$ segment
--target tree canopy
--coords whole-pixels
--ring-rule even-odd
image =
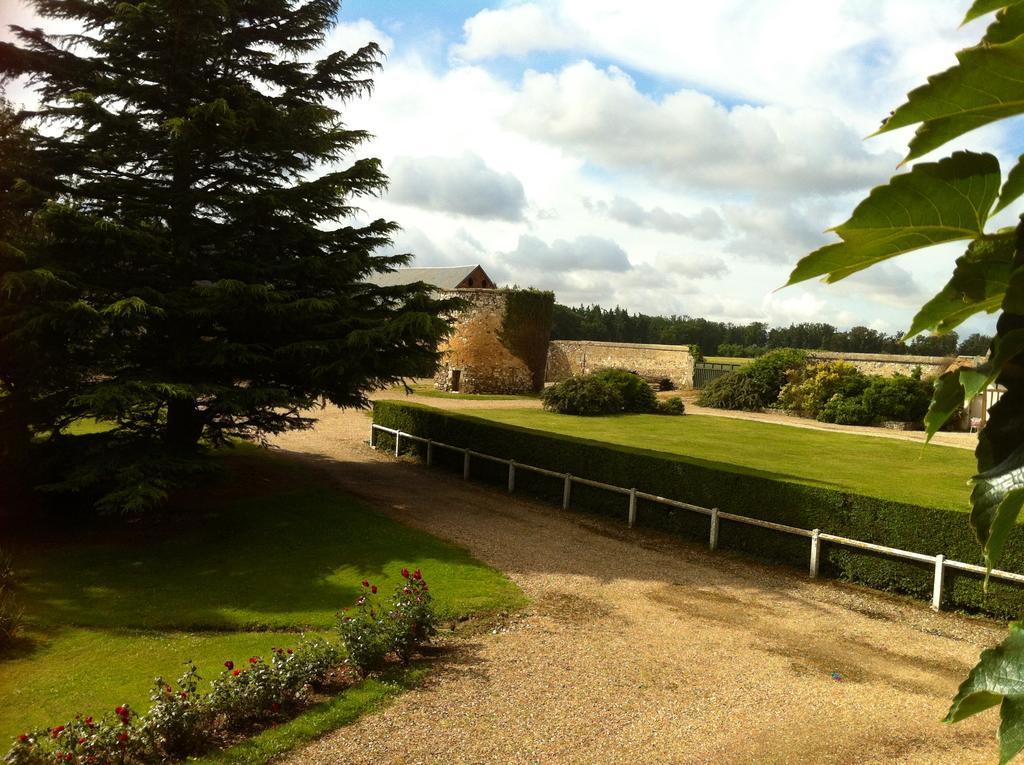
[[[195,458],[203,448],[310,425],[308,410],[325,400],[344,407],[364,405],[367,391],[433,368],[448,306],[422,285],[376,288],[367,277],[405,262],[406,256],[374,254],[398,228],[394,222],[362,219],[355,200],[387,186],[378,160],[354,156],[369,134],[344,123],[341,110],[347,100],[368,93],[382,53],[374,42],[352,52],[321,48],[338,12],[338,0],[89,0],[34,0],[40,15],[74,21],[79,32],[61,35],[14,27],[18,43],[0,43],[0,77],[25,77],[39,95],[39,107],[6,114],[16,141],[49,181],[34,198],[29,235],[4,236],[0,274],[4,303],[0,317],[0,419],[26,443],[29,432],[65,466],[51,488],[100,493],[108,508],[141,509],[161,501],[167,489],[202,463]],[[86,437],[66,438],[66,427],[85,418],[103,421],[112,429]],[[10,168],[0,163],[0,182],[33,189],[32,179],[9,179]]]

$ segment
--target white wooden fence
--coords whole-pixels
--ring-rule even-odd
[[[393,434],[395,441],[394,451],[396,458],[400,453],[402,438],[426,445],[426,465],[432,465],[434,448],[442,448],[463,454],[463,479],[469,479],[472,457],[508,466],[507,492],[514,492],[517,471],[527,471],[563,480],[562,509],[569,509],[573,484],[580,484],[628,496],[627,523],[632,528],[636,522],[637,500],[639,499],[710,516],[709,548],[714,550],[718,547],[719,526],[720,520],[728,520],[810,539],[810,577],[818,577],[821,543],[826,542],[928,564],[934,567],[933,589],[931,607],[937,611],[941,608],[944,574],[947,568],[983,575],[986,569],[982,566],[947,559],[943,554],[931,555],[874,544],[823,532],[819,529],[808,530],[754,518],[721,511],[717,508],[707,508],[641,491],[636,488],[626,488],[546,469],[448,444],[373,423],[371,427],[370,444],[375,449],[377,432]],[[989,573],[991,577],[1024,585],[1024,575],[1011,572],[994,569]]]

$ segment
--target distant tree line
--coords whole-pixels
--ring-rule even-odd
[[[961,340],[956,331],[943,336],[916,336],[911,343],[902,343],[899,333],[889,334],[863,326],[842,330],[828,323],[806,322],[783,327],[770,327],[764,322],[736,324],[686,316],[653,316],[640,313],[631,314],[623,308],[605,309],[597,305],[575,307],[556,304],[553,318],[552,339],[696,345],[707,355],[756,357],[774,348],[794,348],[846,352],[936,356],[983,355],[987,352],[991,337],[975,333]]]

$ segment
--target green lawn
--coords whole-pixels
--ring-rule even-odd
[[[160,521],[109,521],[88,526],[61,523],[23,531],[5,543],[14,553],[29,623],[26,637],[0,657],[0,752],[9,738],[32,726],[60,723],[77,713],[100,714],[125,701],[144,709],[153,676],[177,677],[186,659],[195,659],[205,677],[213,677],[226,659],[240,660],[297,640],[300,629],[316,633],[332,629],[336,612],[356,600],[362,578],[370,578],[388,593],[399,579],[401,567],[421,568],[430,581],[439,611],[446,615],[516,608],[525,601],[515,585],[459,548],[389,520],[329,486],[319,474],[279,458],[247,452],[224,458],[229,476],[216,487],[177,498],[169,516]],[[363,689],[369,704],[388,694]],[[351,713],[352,700],[338,703]]]
[[[736,364],[743,365],[748,364],[754,360],[753,358],[745,357],[705,356],[705,363],[726,364]]]
[[[966,482],[974,473],[974,456],[969,450],[903,441],[712,416],[692,415],[669,417],[653,415],[624,415],[605,417],[577,417],[530,409],[486,409],[464,414],[517,426],[559,433],[587,439],[675,454],[727,470],[745,472],[925,506],[967,511],[970,490]]]

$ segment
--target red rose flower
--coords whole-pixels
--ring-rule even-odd
[[[279,712],[281,708],[280,704],[276,702],[272,704],[271,708],[272,712],[277,713]]]
[[[123,744],[127,742],[129,737],[127,732],[123,732],[118,735],[117,740]]]
[[[421,580],[422,579],[422,575],[419,569],[416,569],[413,574],[413,578],[417,580]]]
[[[54,727],[51,731],[51,735],[56,739],[65,728],[66,727],[62,725]]]
[[[115,714],[119,716],[123,716],[127,713],[127,709],[123,706],[119,706],[115,708]]]
[[[179,695],[182,700],[187,700],[188,696],[187,692],[182,691]]]
[[[259,657],[250,657],[248,661],[249,661],[250,664],[255,664],[259,662]]]
[[[79,737],[78,742],[80,744],[84,744],[87,740],[87,738],[85,737]]]
[[[94,727],[93,716],[89,716],[85,718],[85,723],[89,728]]]
[[[235,669],[232,673],[232,676],[238,676],[241,672],[243,670],[239,669]]]
[[[29,739],[28,735],[26,734],[22,734],[18,736],[18,741],[22,743],[26,743]]]
[[[376,585],[372,585],[374,586],[371,586],[371,592],[372,594],[376,594],[378,590],[377,586]]]
[[[65,754],[64,759],[66,762],[70,762],[74,759],[72,753],[69,753]]]
[[[408,579],[410,575],[408,569],[404,567],[401,571],[401,573],[402,577]]]
[[[363,581],[362,579],[361,585],[364,587],[369,587],[370,585],[368,581],[369,580],[364,579]]]
[[[234,665],[233,661],[229,660],[224,662],[224,666],[229,670],[230,670],[234,669]]]
[[[292,655],[293,653],[293,649],[289,648],[285,651],[288,655]]]

